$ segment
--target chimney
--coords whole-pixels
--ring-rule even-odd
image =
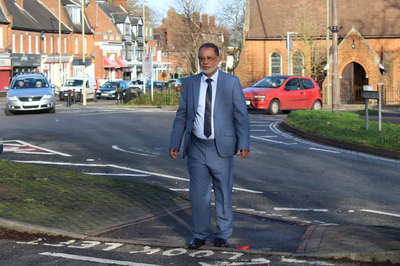
[[[206,14],[202,14],[202,26],[203,28],[207,28],[208,26],[208,15]]]
[[[168,19],[173,19],[173,18],[175,14],[175,10],[173,9],[169,9],[168,12]]]
[[[114,5],[117,6],[122,6],[122,9],[123,7],[126,12],[127,8],[127,0],[114,0]]]
[[[210,16],[209,17],[209,25],[211,28],[215,28],[215,17],[216,16],[212,15]]]
[[[23,8],[23,1],[25,0],[16,0],[15,3],[16,1],[16,5],[17,4],[21,7],[19,8]]]

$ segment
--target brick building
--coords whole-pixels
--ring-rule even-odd
[[[400,104],[400,29],[396,26],[400,15],[400,6],[383,0],[338,0],[338,24],[339,30],[338,61],[338,70],[340,81],[340,104],[346,104],[361,103],[360,91],[364,85],[373,85],[375,90],[382,90],[384,95],[383,104]],[[309,14],[305,19],[308,29],[318,32],[311,46],[305,47],[306,34],[299,34],[293,41],[293,48],[290,52],[290,73],[311,76],[307,69],[311,68],[316,57],[312,52],[319,46],[321,51],[325,50],[324,59],[318,63],[321,65],[325,64],[324,68],[318,70],[323,77],[320,81],[323,96],[325,104],[332,104],[331,100],[327,103],[327,98],[326,59],[326,1],[296,0],[281,1],[277,0],[247,0],[245,29],[246,41],[238,66],[235,73],[240,77],[243,87],[249,86],[265,76],[288,73],[288,59],[286,45],[287,32],[306,32],[301,27],[301,14]],[[329,42],[329,57],[332,58],[332,38]],[[329,78],[332,82],[331,72]],[[329,27],[333,26],[331,21]]]

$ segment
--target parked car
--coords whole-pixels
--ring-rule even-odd
[[[71,77],[66,80],[64,84],[59,91],[59,99],[62,101],[68,98],[68,91],[73,91],[78,92],[82,91],[83,87],[83,77]],[[96,82],[94,78],[90,77],[86,77],[86,99],[92,99],[94,100],[96,88]],[[77,95],[77,100],[78,98],[79,100],[80,94],[75,94]]]
[[[56,84],[50,85],[46,77],[42,74],[24,74],[15,76],[10,83],[10,87],[5,86],[3,90],[7,90],[5,114],[8,116],[12,115],[17,112],[42,110],[46,110],[50,113],[55,113],[55,96],[54,91]]]
[[[129,82],[129,86],[131,89],[135,89],[136,92],[143,92],[143,79],[142,79],[136,78],[138,79],[133,79]]]
[[[153,90],[157,90],[161,91],[167,88],[167,83],[163,81],[153,81]],[[146,83],[146,91],[150,91],[151,89],[151,84],[150,80],[147,80]]]
[[[97,98],[101,98],[118,99],[118,95],[117,92],[116,94],[117,88],[121,88],[122,92],[123,91],[130,88],[129,83],[129,81],[128,81],[122,80],[124,81],[108,81],[101,86],[97,92]]]
[[[288,114],[291,110],[306,109],[318,110],[322,108],[322,102],[320,88],[314,80],[310,78],[299,76],[270,76],[262,79],[250,87],[244,89],[244,93],[248,109],[264,109],[268,110],[268,113],[273,115],[281,111]]]
[[[169,89],[170,88],[174,89],[174,88],[179,91],[181,88],[182,84],[181,79],[171,79],[167,81],[167,85]]]

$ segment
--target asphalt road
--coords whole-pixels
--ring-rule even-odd
[[[270,213],[271,217],[280,217],[292,221],[330,223],[345,225],[400,225],[400,208],[398,204],[398,197],[400,190],[397,186],[400,166],[400,161],[324,146],[304,140],[284,131],[279,123],[285,120],[285,115],[270,116],[263,113],[251,113],[251,152],[248,158],[241,160],[235,157],[234,189],[234,205],[241,208]],[[168,155],[169,136],[175,114],[173,110],[141,108],[99,108],[59,107],[56,114],[26,114],[6,117],[4,113],[0,113],[1,136],[6,148],[1,158],[31,162],[87,173],[107,175],[114,178],[152,183],[183,193],[188,193],[188,174],[186,168],[186,161],[180,157],[176,160],[170,159]],[[51,152],[35,151],[24,153],[7,152],[11,146],[21,141]]]
[[[280,124],[287,115],[280,114],[272,116],[257,112],[251,112],[251,151],[250,156],[242,160],[235,158],[234,188],[233,201],[236,207],[251,211],[267,213],[271,217],[291,222],[351,225],[388,225],[398,227],[400,222],[399,191],[398,184],[400,161],[325,146],[304,140],[284,131]],[[68,108],[64,105],[58,108],[56,114],[38,113],[16,115],[8,117],[1,111],[0,116],[0,137],[4,144],[4,152],[1,158],[48,166],[63,169],[158,185],[188,195],[188,174],[186,168],[186,161],[181,158],[173,161],[168,155],[169,136],[176,111],[156,108],[135,108],[83,107],[75,106]]]

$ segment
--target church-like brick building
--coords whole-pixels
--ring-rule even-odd
[[[332,34],[330,30],[329,49],[330,64],[326,64],[327,45],[326,36],[328,27],[332,27],[332,0],[329,1],[329,25],[327,25],[327,0],[247,0],[245,30],[245,45],[241,54],[240,62],[234,73],[240,77],[243,88],[251,85],[263,77],[277,74],[288,75],[288,60],[286,44],[287,32],[299,32],[291,35],[293,39],[293,47],[290,53],[290,74],[297,74],[307,76],[313,76],[321,86],[324,103],[331,104],[332,80]],[[373,85],[375,90],[383,90],[383,104],[400,104],[400,26],[400,2],[396,0],[337,0],[339,37],[338,48],[338,66],[340,94],[340,104],[355,104],[364,102],[360,95],[363,85]],[[329,77],[329,94],[327,96],[327,77]],[[331,72],[327,75],[329,65]]]

